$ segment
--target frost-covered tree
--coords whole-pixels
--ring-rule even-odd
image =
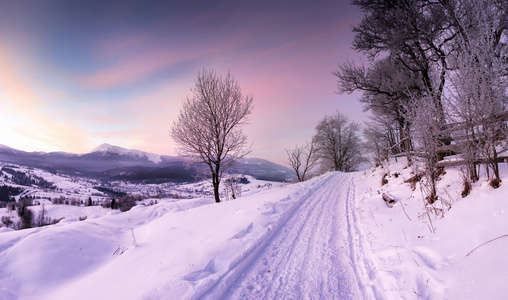
[[[396,144],[409,154],[413,150],[412,135],[414,131],[408,117],[416,114],[420,104],[428,105],[422,101],[430,102],[436,110],[438,132],[435,136],[439,159],[458,150],[466,150],[462,157],[468,162],[471,178],[477,178],[476,164],[485,157],[496,179],[498,178],[497,153],[502,147],[503,123],[507,116],[501,116],[505,109],[503,102],[506,97],[506,79],[508,72],[508,55],[506,50],[508,26],[508,2],[504,0],[461,0],[439,1],[426,0],[404,1],[376,0],[353,0],[352,3],[365,13],[360,23],[352,28],[355,35],[352,47],[368,56],[368,66],[348,62],[341,65],[334,74],[338,77],[338,92],[361,91],[365,108],[373,113],[375,118],[391,120],[399,131],[398,141],[386,149],[395,149]]]
[[[466,164],[468,176],[473,182],[479,179],[477,165],[483,157],[492,171],[494,180],[500,181],[498,162],[498,152],[506,147],[506,111],[508,107],[508,78],[508,4],[504,1],[484,0],[482,1],[461,1],[463,8],[463,18],[457,21],[463,30],[457,43],[457,54],[453,61],[454,65],[454,71],[450,73],[449,80],[450,110],[455,126],[451,128],[459,152]]]
[[[367,160],[362,154],[361,148],[360,131],[361,129],[359,124],[349,120],[345,115],[337,111],[334,115],[326,116],[320,121],[316,127],[316,133],[314,139],[318,155],[323,168],[329,170],[348,172],[353,171],[361,164]]]
[[[417,103],[418,109],[412,110],[412,114],[408,116],[413,128],[413,137],[415,145],[416,158],[422,163],[424,174],[426,180],[422,187],[424,187],[426,193],[426,197],[429,203],[434,203],[437,198],[436,184],[438,177],[438,171],[436,168],[438,161],[438,149],[440,145],[439,139],[438,137],[440,133],[439,122],[439,114],[440,108],[436,106],[434,102],[423,99],[420,99],[421,103]]]
[[[178,154],[188,158],[191,164],[197,167],[204,167],[203,172],[211,176],[214,192],[215,201],[220,203],[219,187],[224,173],[250,152],[251,148],[247,141],[247,137],[243,132],[242,127],[248,123],[248,115],[252,112],[253,102],[253,96],[244,95],[239,85],[229,72],[225,77],[218,75],[214,70],[200,70],[195,83],[195,87],[191,89],[192,95],[185,100],[177,121],[175,121],[171,129],[171,135],[177,146]]]
[[[389,119],[381,115],[377,117],[371,117],[371,121],[365,123],[363,134],[365,141],[362,147],[369,153],[373,155],[372,159],[376,165],[381,165],[382,161],[388,158],[388,154],[399,154],[402,148],[398,134],[397,126]]]

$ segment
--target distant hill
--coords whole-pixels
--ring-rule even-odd
[[[10,163],[39,168],[55,173],[61,173],[76,176],[89,177],[104,180],[124,180],[136,182],[156,183],[167,182],[190,182],[195,181],[195,170],[186,168],[183,159],[180,157],[161,155],[106,144],[102,144],[86,154],[77,154],[62,152],[28,152],[12,148],[4,145],[0,145],[0,162]],[[291,179],[293,175],[290,169],[260,158],[244,158],[230,172],[250,175],[258,179],[282,182]]]

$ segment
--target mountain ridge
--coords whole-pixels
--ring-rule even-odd
[[[69,175],[95,178],[107,181],[116,180],[141,181],[149,183],[174,182],[190,182],[195,181],[196,171],[192,168],[188,168],[185,164],[185,160],[181,157],[155,154],[133,149],[128,149],[106,143],[98,146],[88,153],[78,154],[63,152],[28,152],[0,144],[0,162],[17,164],[31,167],[44,169],[56,173],[61,173]],[[274,181],[286,181],[293,178],[292,171],[288,168],[260,158],[244,158],[230,172],[237,173],[253,176],[258,179]]]

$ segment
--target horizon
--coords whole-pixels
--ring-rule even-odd
[[[125,3],[121,1],[61,2],[51,0],[43,2],[17,1],[13,3],[3,3],[0,12],[0,61],[4,67],[0,72],[0,109],[5,113],[1,121],[0,144],[26,151],[85,153],[91,146],[105,143],[162,155],[176,156],[174,144],[168,133],[185,97],[189,95],[198,71],[203,68],[215,69],[219,75],[231,72],[245,94],[254,96],[254,109],[244,130],[253,144],[251,156],[286,165],[286,150],[310,139],[318,122],[325,116],[339,110],[354,121],[361,122],[367,118],[358,99],[360,94],[336,95],[336,78],[331,74],[339,63],[359,59],[360,55],[351,49],[353,34],[350,27],[359,23],[362,13],[347,1],[287,1],[237,2],[225,0],[213,4],[199,1],[175,3],[160,1]]]
[[[61,153],[79,155],[83,155],[102,151],[98,149],[104,146],[110,146],[115,148],[119,148],[123,150],[132,151],[138,151],[153,155],[174,157],[183,159],[185,157],[178,155],[174,155],[162,154],[153,152],[149,152],[138,149],[126,148],[121,146],[115,145],[108,143],[103,143],[95,147],[88,151],[79,153],[63,151],[29,151],[22,149],[14,148],[8,145],[0,143],[0,148],[4,147],[15,150],[22,151],[28,153]],[[262,159],[272,163],[274,163],[287,168],[291,169],[287,163],[278,163],[261,157],[251,156],[253,155],[248,155],[243,158],[250,159]]]

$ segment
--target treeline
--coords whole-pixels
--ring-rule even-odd
[[[86,200],[74,198],[75,197],[68,198],[61,196],[57,198],[53,198],[52,201],[53,204],[67,205],[78,206],[100,206],[106,208],[117,209],[123,212],[130,210],[132,207],[136,206],[136,202],[146,199],[148,197],[127,195],[117,198],[113,197],[110,199],[93,200],[91,196]]]
[[[17,202],[5,203],[7,209],[11,212],[16,211],[19,218],[17,222],[12,216],[10,212],[8,216],[2,216],[1,221],[5,227],[12,228],[17,230],[50,225],[60,222],[63,218],[53,219],[48,216],[43,202],[38,214],[36,214],[29,208],[35,204],[32,198],[24,197]],[[52,201],[53,204],[59,204],[81,206],[97,206],[99,205],[106,208],[116,209],[124,212],[129,210],[136,205],[136,202],[147,198],[140,196],[133,196],[127,195],[117,199],[113,198],[100,201],[93,201],[90,196],[86,201],[73,198],[69,200],[62,196],[58,198],[54,198]],[[148,205],[153,205],[157,203],[157,200],[152,200]],[[80,221],[85,220],[86,216],[84,217],[80,217]]]
[[[94,189],[95,189],[106,194],[110,195],[110,196],[119,198],[122,197],[127,196],[128,194],[124,192],[115,191],[108,188],[103,187],[99,186],[95,186]]]
[[[2,167],[0,172],[4,172],[11,175],[11,181],[16,184],[26,186],[30,186],[35,185],[41,188],[52,189],[56,189],[53,183],[48,182],[44,178],[34,175],[27,175],[23,172],[17,171],[13,169],[6,167]]]
[[[8,202],[12,201],[11,196],[15,196],[20,194],[24,191],[21,188],[13,187],[5,185],[1,186],[0,187],[0,202]],[[0,203],[0,207],[2,207],[1,205]]]
[[[56,219],[52,219],[47,216],[47,211],[45,208],[44,203],[36,216],[34,212],[28,207],[33,206],[33,200],[29,198],[21,198],[18,202],[6,205],[9,211],[16,211],[19,218],[19,221],[14,221],[10,214],[1,218],[2,224],[8,228],[12,228],[17,230],[43,226],[52,225],[60,222],[63,218]]]
[[[441,159],[449,155],[456,155],[458,163],[463,165],[464,187],[480,179],[480,165],[485,165],[486,175],[494,187],[499,186],[501,180],[498,163],[502,158],[499,154],[508,149],[506,139],[508,131],[508,2],[504,0],[460,0],[440,1],[426,0],[404,1],[374,0],[353,0],[352,3],[365,13],[360,23],[352,28],[354,33],[353,48],[367,56],[366,63],[345,62],[333,73],[338,79],[338,93],[362,92],[361,101],[373,116],[363,132],[376,163],[380,163],[390,155],[406,155],[410,164],[417,160],[424,168],[424,175],[428,183],[427,198],[431,201],[437,197],[435,183]]]

